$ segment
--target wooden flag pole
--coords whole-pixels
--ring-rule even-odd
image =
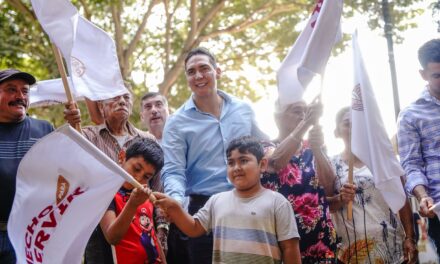
[[[349,137],[349,142],[348,147],[349,159],[348,161],[349,165],[348,178],[348,182],[349,184],[353,184],[353,175],[354,161],[354,157],[352,151],[351,145],[352,135],[351,130],[352,132],[351,126],[350,124]],[[349,201],[347,205],[347,218],[348,220],[352,220],[353,215],[352,214],[352,209],[353,201]]]
[[[52,42],[52,47],[56,61],[58,69],[60,73],[63,84],[67,99],[68,103],[74,106],[74,109],[77,109],[75,102],[68,83],[66,70],[65,69],[60,50]],[[76,124],[75,127],[76,130],[81,133],[81,124]]]

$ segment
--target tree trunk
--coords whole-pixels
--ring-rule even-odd
[[[393,44],[393,24],[391,15],[389,11],[389,5],[388,0],[382,0],[382,10],[384,22],[384,29],[385,37],[387,41],[388,51],[388,56],[389,60],[392,83],[394,103],[395,116],[396,120],[400,111],[400,103],[398,89],[397,80],[397,76],[395,64]]]

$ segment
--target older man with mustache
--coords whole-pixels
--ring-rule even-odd
[[[99,111],[104,120],[102,124],[94,126],[87,126],[82,129],[83,135],[91,142],[112,159],[120,164],[124,161],[120,159],[126,155],[123,155],[124,151],[140,138],[149,137],[154,138],[151,134],[142,131],[134,127],[128,120],[132,112],[133,104],[132,97],[128,90],[126,94],[100,101],[97,104]],[[110,245],[107,242],[99,226],[98,226],[92,235],[86,248],[85,257],[86,264],[101,263],[113,263],[113,258]],[[157,233],[162,245],[166,245],[166,240],[168,225],[165,219],[157,209],[155,221],[158,232]],[[67,121],[73,126],[81,121],[79,110],[75,109],[68,105],[64,113]],[[162,186],[159,174],[156,174],[149,182],[151,190],[162,191]]]
[[[27,110],[29,106],[29,89],[36,81],[35,77],[30,74],[14,69],[0,70],[0,263],[8,264],[16,262],[14,250],[9,240],[7,232],[7,223],[12,206],[15,193],[16,177],[18,166],[21,160],[26,153],[37,140],[53,131],[53,127],[46,121],[40,120],[27,116]]]

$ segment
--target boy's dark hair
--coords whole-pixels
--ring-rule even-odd
[[[131,158],[141,156],[146,162],[150,164],[155,168],[155,173],[159,172],[162,168],[164,164],[164,156],[163,151],[159,144],[155,140],[147,138],[143,138],[136,141],[127,149],[126,154],[126,161]]]
[[[418,58],[421,65],[423,69],[426,69],[428,63],[440,63],[440,39],[432,39],[421,46],[418,51]]]
[[[203,47],[197,47],[199,48],[195,48],[188,52],[185,58],[184,64],[186,70],[187,61],[192,57],[196,55],[204,55],[208,56],[209,60],[211,64],[214,68],[217,68],[217,64],[215,56],[207,49]]]
[[[143,101],[148,99],[149,98],[159,96],[161,96],[162,100],[165,105],[168,105],[168,102],[165,96],[158,92],[149,92],[144,95],[143,96],[140,101],[141,103],[140,102],[141,106],[141,110],[142,109],[143,103]]]
[[[237,149],[241,154],[249,153],[255,156],[257,160],[257,162],[260,162],[264,155],[264,150],[262,145],[258,139],[254,137],[250,136],[241,136],[243,137],[236,138],[231,141],[228,146],[226,152],[227,157],[230,157],[232,151]]]

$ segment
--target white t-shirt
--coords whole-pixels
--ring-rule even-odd
[[[281,263],[282,257],[278,242],[294,238],[299,238],[295,217],[291,206],[287,199],[279,193],[263,188],[260,192],[253,197],[249,198],[241,198],[237,195],[235,190],[219,193],[211,197],[202,209],[194,215],[200,222],[206,231],[212,231],[214,239],[213,258],[213,263]]]

